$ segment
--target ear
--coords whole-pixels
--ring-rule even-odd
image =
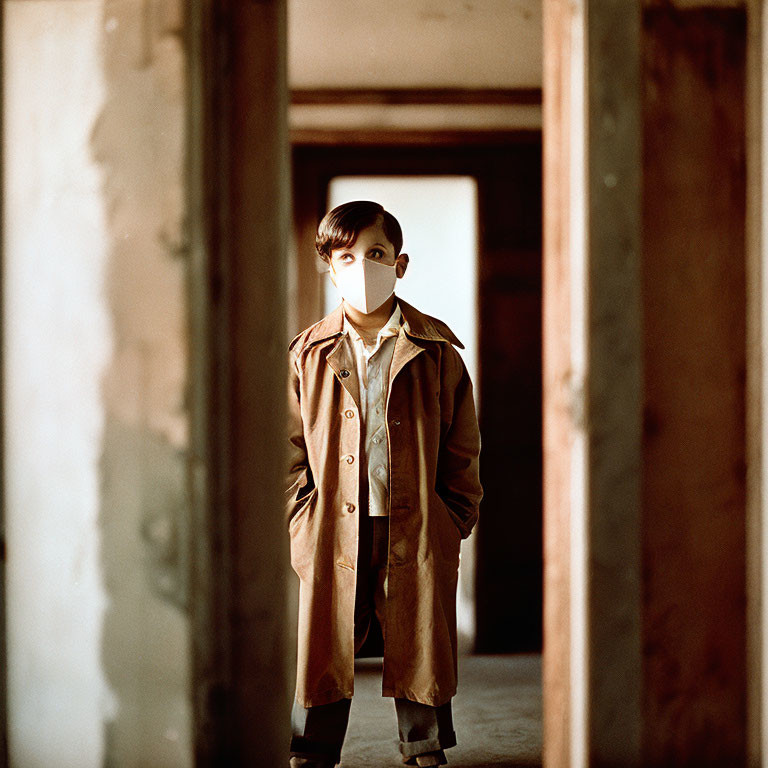
[[[396,271],[396,275],[398,278],[402,278],[406,272],[409,262],[409,257],[407,253],[401,253],[397,258],[395,263]]]
[[[332,283],[333,283],[334,287],[337,287],[335,276],[335,271],[330,260],[327,262],[328,268],[328,273]]]

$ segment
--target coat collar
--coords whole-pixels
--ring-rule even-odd
[[[400,297],[396,297],[402,313],[404,331],[408,336],[427,341],[447,342],[464,349],[464,346],[445,323],[418,310]],[[314,344],[342,334],[344,329],[343,324],[344,316],[342,303],[338,307],[319,321],[308,330],[303,346],[307,347]]]

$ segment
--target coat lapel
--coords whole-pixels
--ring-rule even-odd
[[[343,333],[343,305],[339,304],[333,311],[309,329],[305,342],[305,346],[312,346],[337,336],[336,342],[326,356],[326,361],[333,371],[345,390],[349,393],[356,405],[359,413],[361,409],[359,384],[355,360]],[[348,371],[347,375],[343,375],[341,371]]]
[[[326,357],[326,361],[335,373],[342,385],[352,397],[360,414],[361,409],[360,394],[358,377],[356,365],[354,357],[349,348],[349,344],[345,343],[347,337],[343,335],[338,338],[336,343]],[[342,374],[342,370],[348,372],[347,375]]]
[[[388,387],[391,392],[392,382],[405,365],[424,349],[410,339],[402,327],[396,339],[388,380]]]
[[[424,345],[413,342],[412,337],[418,340],[429,341],[449,342],[464,347],[461,343],[444,323],[421,312],[398,296],[399,305],[403,316],[403,326],[397,339],[390,370],[388,383],[390,388],[397,374],[404,368],[407,363],[424,350]]]

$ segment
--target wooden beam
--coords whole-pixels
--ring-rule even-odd
[[[514,143],[540,141],[541,131],[525,129],[500,131],[496,130],[396,130],[363,129],[357,130],[292,129],[289,138],[294,146],[309,145],[346,146],[423,146],[504,145]]]
[[[336,88],[299,88],[291,90],[291,103],[295,105],[335,106],[342,105],[533,105],[542,104],[542,88],[479,89],[439,88],[394,89]]]

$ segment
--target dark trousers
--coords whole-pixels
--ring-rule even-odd
[[[387,587],[386,570],[388,543],[388,517],[371,517],[361,514],[357,565],[358,571],[355,607],[355,653],[360,649],[367,636],[374,611],[382,628],[385,639],[384,607]],[[351,701],[347,698],[332,703],[305,708],[294,699],[292,719],[291,755],[316,760],[321,764],[332,766],[338,763],[348,723]],[[456,738],[452,721],[451,701],[436,707],[402,698],[394,698],[401,754],[406,757],[455,746]]]

